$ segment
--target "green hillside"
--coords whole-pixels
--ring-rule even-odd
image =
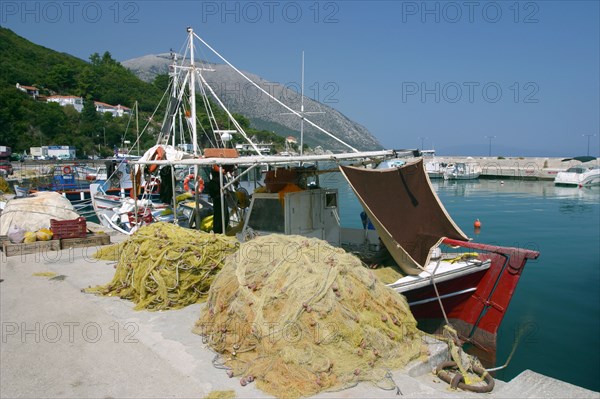
[[[167,79],[165,75],[158,76],[152,83],[144,82],[112,58],[108,51],[101,55],[94,52],[87,61],[37,45],[17,35],[10,30],[0,27],[0,144],[12,147],[15,153],[28,152],[30,147],[46,145],[70,145],[76,147],[79,156],[95,154],[110,155],[114,146],[121,146],[124,139],[134,142],[135,134],[131,128],[127,131],[129,116],[115,118],[108,114],[101,115],[94,110],[93,100],[115,105],[119,104],[132,108],[137,100],[140,111],[140,126],[145,125],[158,104],[166,88]],[[80,113],[71,107],[62,107],[57,104],[36,100],[16,88],[16,84],[38,87],[41,96],[58,95],[74,95],[84,98],[84,110]],[[280,144],[283,140],[272,133],[251,129],[249,120],[239,115],[240,121],[249,134],[264,137],[277,137]],[[156,121],[161,121],[163,116],[160,110],[152,119],[152,132],[157,135],[161,128]],[[157,137],[146,133],[142,139],[141,147],[146,148],[154,144]],[[227,126],[226,114],[217,111],[215,115],[220,125]],[[205,115],[199,114],[198,119],[207,123],[203,130],[209,130],[208,120]],[[198,110],[203,110],[205,106],[198,104]]]

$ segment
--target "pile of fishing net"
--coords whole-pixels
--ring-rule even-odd
[[[325,241],[298,236],[267,235],[242,244],[237,252],[226,259],[224,267],[213,282],[209,292],[208,301],[193,332],[203,336],[206,343],[219,354],[214,363],[226,369],[230,377],[238,377],[242,386],[255,380],[260,389],[279,397],[297,397],[311,395],[323,390],[342,390],[363,381],[369,381],[384,389],[397,389],[389,370],[401,368],[422,354],[421,333],[418,329],[405,299],[384,285],[354,256],[331,246]]]
[[[133,301],[136,305],[135,309],[161,310],[181,308],[206,299],[207,293],[214,278],[221,268],[225,257],[236,251],[239,245],[234,238],[183,228],[167,223],[155,223],[142,227],[126,241],[100,249],[94,256],[99,259],[118,261],[115,274],[111,282],[105,285],[86,289],[84,291],[109,296],[116,296]]]
[[[12,193],[13,191],[8,183],[4,177],[0,176],[0,191],[3,193]]]

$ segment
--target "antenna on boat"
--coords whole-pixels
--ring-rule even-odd
[[[303,138],[304,134],[304,124],[305,114],[322,114],[325,112],[310,112],[304,113],[304,78],[305,72],[304,53],[304,49],[302,52],[302,57],[301,80],[301,108],[300,112],[301,118],[300,144],[300,155],[303,155],[303,146],[304,142]]]
[[[303,138],[304,134],[304,125],[305,115],[310,114],[324,114],[324,112],[316,111],[318,112],[304,112],[304,77],[305,75],[304,50],[302,51],[301,74],[301,100],[300,111],[299,113],[301,122],[300,127],[300,152],[299,150],[300,155],[303,155],[303,146],[304,142]],[[293,115],[296,113],[284,113],[281,115]]]

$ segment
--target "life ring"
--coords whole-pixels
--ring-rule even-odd
[[[190,188],[190,184],[189,186],[190,180],[194,180],[194,174],[188,174],[184,180],[183,186],[185,190],[193,194],[195,194],[195,192],[194,187]],[[204,183],[203,179],[199,176],[197,178],[197,185],[196,185],[200,193],[203,191],[204,187]]]
[[[150,160],[161,160],[165,159],[166,151],[160,146],[159,145]],[[154,172],[158,169],[159,165],[157,164],[150,164],[148,168],[149,173],[153,173]]]
[[[450,384],[451,388],[454,389],[458,388],[472,392],[483,393],[491,392],[495,385],[493,377],[484,369],[477,366],[473,366],[472,369],[487,385],[470,385],[465,383],[463,375],[458,370],[457,372],[458,367],[457,363],[452,361],[447,361],[440,364],[436,369],[436,375],[442,380]],[[446,368],[451,368],[455,370],[455,373],[453,377],[448,371],[444,370]]]
[[[70,166],[66,165],[68,166],[64,166],[62,170],[63,172],[63,174],[71,174],[72,170]]]

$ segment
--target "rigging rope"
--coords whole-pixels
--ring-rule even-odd
[[[358,150],[345,142],[326,130],[316,124],[304,116],[304,117],[298,112],[294,110],[285,104],[275,97],[270,94],[233,65],[222,56],[206,42],[195,33],[194,32],[194,36],[199,40],[206,46],[224,62],[250,83],[258,89],[276,102],[290,112],[295,115],[301,118],[305,121],[312,126],[350,149],[355,152],[358,152]]]

